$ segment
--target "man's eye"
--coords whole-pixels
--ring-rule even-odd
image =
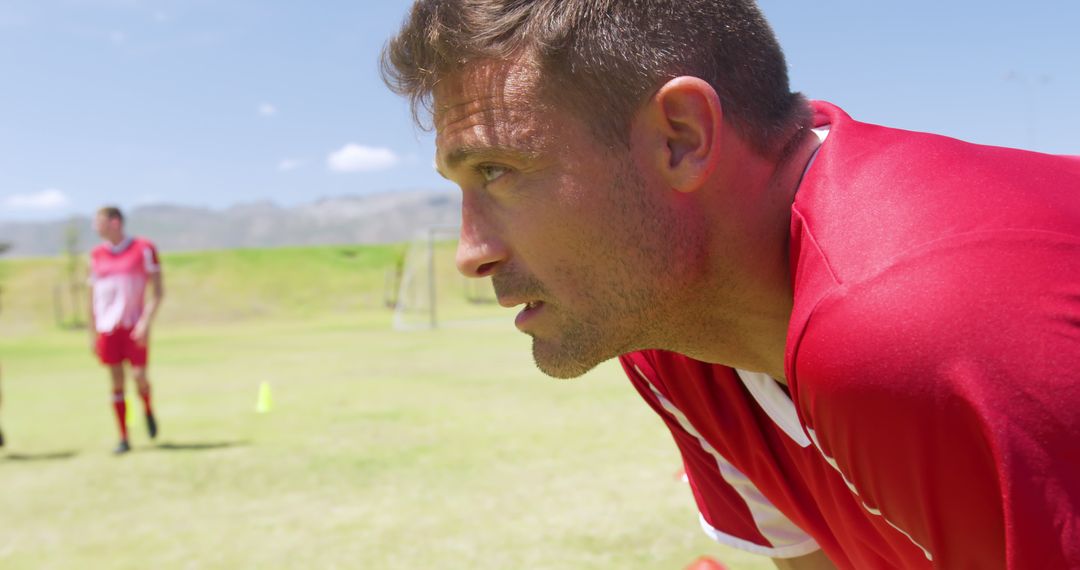
[[[492,182],[505,174],[508,170],[507,168],[499,165],[484,164],[477,167],[477,171],[486,182]]]

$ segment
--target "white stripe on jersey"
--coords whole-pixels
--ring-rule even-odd
[[[790,398],[779,386],[776,380],[764,373],[752,372],[736,369],[735,371],[744,385],[761,408],[779,428],[801,447],[808,447],[811,443],[799,421],[796,409]]]
[[[839,474],[846,485],[855,496],[860,498],[860,503],[865,510],[871,514],[879,517],[883,520],[890,526],[905,536],[908,540],[922,551],[927,560],[933,561],[933,557],[930,551],[919,543],[906,531],[901,528],[885,517],[879,509],[871,507],[862,499],[860,494],[855,486],[842,471],[835,459],[824,452],[813,429],[807,428],[807,432],[813,442],[815,447],[830,466]]]
[[[706,534],[718,542],[755,553],[780,558],[799,556],[820,549],[815,540],[793,523],[760,492],[750,479],[719,454],[711,444],[704,439],[682,412],[659,391],[642,371],[635,365],[634,370],[647,384],[666,412],[678,423],[681,428],[698,441],[704,451],[714,458],[719,474],[743,499],[759,532],[769,541],[772,547],[761,546],[723,533],[714,528],[701,516],[702,526]]]

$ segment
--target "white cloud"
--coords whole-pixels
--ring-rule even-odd
[[[354,172],[380,170],[392,167],[398,163],[399,159],[391,150],[386,148],[362,146],[354,143],[349,143],[340,149],[330,154],[327,159],[327,164],[330,169],[339,172]]]
[[[5,208],[11,210],[34,211],[45,211],[61,209],[71,205],[71,201],[62,191],[50,188],[35,193],[19,194],[9,195],[3,199],[3,204]]]
[[[287,158],[281,160],[278,164],[277,169],[280,171],[285,172],[294,170],[306,165],[307,161],[302,159],[291,159]]]
[[[263,103],[258,106],[257,110],[259,114],[265,117],[270,117],[275,116],[278,112],[276,106],[270,103]]]

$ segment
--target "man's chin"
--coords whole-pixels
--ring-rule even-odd
[[[582,358],[578,356],[569,354],[565,351],[551,350],[552,347],[546,347],[534,338],[533,343],[533,355],[536,366],[542,372],[551,377],[559,379],[571,379],[579,377],[596,367],[603,360]]]

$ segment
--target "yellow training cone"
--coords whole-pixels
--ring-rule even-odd
[[[259,413],[267,413],[271,411],[273,406],[271,392],[269,383],[264,381],[261,384],[259,389],[256,410]]]

